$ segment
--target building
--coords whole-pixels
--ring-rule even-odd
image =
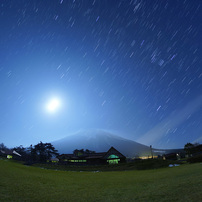
[[[47,159],[47,162],[56,163],[60,162],[59,161],[59,159],[55,157],[51,157],[48,161]]]
[[[7,149],[5,150],[0,150],[1,155],[7,158],[8,159],[12,159],[13,158],[13,154],[14,154],[21,157],[21,154],[20,154],[14,150],[12,149],[13,150]]]
[[[113,147],[112,147],[106,152],[100,152],[98,153],[94,152],[88,153],[82,150],[74,150],[77,151],[72,154],[63,154],[58,156],[57,158],[58,158],[60,163],[69,164],[109,164],[116,164],[121,163],[126,161],[126,157]]]

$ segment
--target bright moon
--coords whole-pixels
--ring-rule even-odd
[[[54,98],[52,99],[48,102],[46,106],[46,110],[51,113],[53,113],[57,111],[58,111],[59,107],[60,109],[61,104],[60,100],[58,98]]]

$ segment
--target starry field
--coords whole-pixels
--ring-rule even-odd
[[[201,0],[154,0],[150,1],[142,0],[51,0],[1,0],[0,5],[0,83],[0,141],[9,147],[20,145],[28,146],[42,141],[49,142],[62,138],[81,129],[103,129],[144,144],[151,145],[156,148],[181,148],[188,142],[202,142],[202,101],[201,32],[202,4]]]

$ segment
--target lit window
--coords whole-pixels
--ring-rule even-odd
[[[12,159],[12,155],[7,155],[8,160],[9,159]]]
[[[107,160],[108,163],[111,164],[119,164],[117,163],[121,160],[119,159],[115,159],[111,160]]]
[[[118,159],[120,158],[116,155],[113,154],[109,156],[108,159]]]

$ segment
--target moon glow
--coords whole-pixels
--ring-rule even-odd
[[[59,109],[61,105],[61,103],[59,99],[57,98],[53,98],[47,103],[46,108],[46,110],[50,113],[54,113],[59,110]]]

